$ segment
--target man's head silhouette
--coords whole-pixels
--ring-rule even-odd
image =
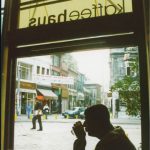
[[[96,104],[98,105],[94,105],[90,107],[85,110],[85,121],[84,123],[85,129],[88,133],[90,136],[94,136],[99,138],[100,139],[109,131],[113,129],[113,127],[111,123],[110,122],[110,117],[109,112],[106,106],[101,104]]]
[[[87,108],[85,111],[85,121],[83,125],[82,124],[80,121],[76,122],[73,127],[74,132],[77,138],[74,143],[74,145],[73,149],[76,150],[81,150],[85,149],[86,143],[86,135],[84,129],[88,132],[88,135],[96,137],[100,139],[100,140],[96,145],[95,150],[136,150],[135,146],[133,144],[126,135],[124,130],[119,126],[114,127],[111,123],[110,121],[110,117],[109,112],[106,106],[102,104],[98,104]]]

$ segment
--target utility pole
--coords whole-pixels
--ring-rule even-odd
[[[59,110],[58,108],[60,115],[62,112],[62,90],[63,89],[59,88],[59,94],[58,98],[59,102]]]
[[[116,100],[119,99],[119,94],[116,90],[115,92],[112,92],[112,112],[113,118],[117,118],[116,105]]]

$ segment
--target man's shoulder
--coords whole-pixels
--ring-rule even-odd
[[[135,150],[135,148],[131,141],[129,140],[124,131],[121,127],[116,127],[118,128],[114,128],[114,130],[113,130],[106,135],[102,140],[97,143],[96,148],[95,150],[120,150],[120,149],[123,150]]]
[[[96,150],[101,150],[101,142],[99,141],[96,146],[95,149]]]

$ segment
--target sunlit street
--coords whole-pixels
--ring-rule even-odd
[[[15,123],[15,134],[14,149],[17,150],[68,150],[72,150],[73,148],[73,143],[76,138],[75,137],[71,132],[72,126],[75,121],[79,120],[80,119],[65,119],[61,117],[63,116],[56,116],[52,115],[54,116],[49,116],[48,120],[43,120],[43,131],[37,131],[38,127],[39,127],[37,122],[37,129],[35,130],[31,130],[32,124],[31,120],[25,118],[28,118],[25,116],[18,118],[18,119]],[[136,119],[119,119],[117,120],[112,120],[112,121],[115,126],[119,125],[123,127],[127,135],[134,144],[137,148],[138,147],[140,142],[141,142],[141,135],[140,120]],[[87,143],[86,150],[94,150],[95,146],[98,141],[98,139],[87,135]],[[84,121],[85,120],[80,120],[82,121]]]

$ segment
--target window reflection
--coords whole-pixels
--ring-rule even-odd
[[[34,27],[42,25],[45,25],[57,23],[69,21],[74,21],[82,19],[89,19],[94,17],[98,17],[111,15],[115,15],[123,13],[127,13],[132,12],[132,0],[124,1],[126,0],[104,0],[106,1],[99,0],[95,1],[87,0],[81,0],[83,1],[77,0],[62,0],[52,1],[46,0],[48,1],[44,1],[38,0],[40,1],[21,1],[20,8],[20,23],[19,28]]]

